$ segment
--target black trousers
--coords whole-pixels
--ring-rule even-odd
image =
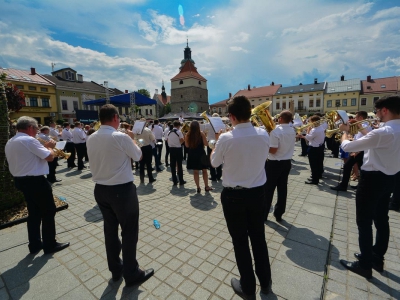
[[[308,146],[305,139],[303,138],[301,138],[301,140],[300,138],[301,146],[302,152],[301,150],[301,155],[306,156],[308,151]],[[305,134],[302,135],[305,136]]]
[[[184,182],[183,177],[182,161],[183,159],[182,149],[181,147],[177,148],[173,147],[170,147],[170,164],[172,176],[172,179],[174,184],[178,183],[178,178],[180,183]],[[178,177],[177,176],[176,172],[177,174],[178,172]]]
[[[89,161],[88,155],[87,152],[86,141],[84,144],[84,153],[85,161]]]
[[[265,185],[256,188],[241,190],[231,190],[224,188],[221,194],[221,200],[224,214],[229,232],[231,236],[238,268],[240,275],[240,282],[244,293],[251,295],[255,293],[256,289],[256,282],[253,267],[252,258],[249,246],[249,237],[252,247],[252,251],[255,263],[255,272],[262,287],[267,287],[271,278],[271,271],[267,246],[265,238],[264,219],[266,209],[265,192]]]
[[[27,176],[25,177],[14,177],[16,188],[21,191],[24,195],[29,215],[27,223],[29,245],[28,246],[31,251],[41,249],[42,245],[41,235],[43,239],[43,248],[49,250],[53,248],[56,242],[55,235],[56,235],[55,222],[56,207],[55,205],[51,186],[45,176]],[[42,235],[39,229],[42,224]]]
[[[388,247],[390,231],[389,226],[388,206],[391,192],[395,179],[395,175],[386,175],[379,171],[365,171],[361,170],[359,182],[356,194],[356,218],[359,234],[359,244],[361,255],[360,263],[363,268],[371,269],[372,265],[372,258],[382,260],[383,259]],[[373,238],[372,221],[376,229],[376,236],[375,243],[373,246]]]
[[[75,152],[76,154],[75,148],[75,144],[71,142],[67,142],[65,148],[66,152],[71,153],[71,155],[67,160],[67,164],[68,168],[74,167],[75,165]]]
[[[136,257],[139,227],[139,204],[135,185],[131,182],[128,183],[110,186],[96,184],[94,191],[95,199],[102,213],[104,221],[104,229],[105,243],[108,265],[109,269],[112,273],[117,274],[123,271],[123,275],[126,280],[134,279],[140,274],[139,267]],[[118,227],[121,226],[121,230],[122,243],[118,236]],[[121,249],[123,261],[120,258]]]
[[[184,152],[183,156],[183,160],[186,160],[187,159],[188,151],[189,151],[187,147],[186,148],[185,144],[182,144],[183,150],[183,154]]]
[[[49,171],[49,175],[48,173],[47,178],[50,182],[54,182],[56,179],[56,175],[55,177],[56,172],[56,168],[58,163],[58,157],[55,157],[53,161],[49,162],[48,161]]]
[[[159,163],[160,164],[161,164],[161,160],[163,145],[163,140],[161,139],[157,139],[156,142],[158,143],[162,143],[159,145],[156,144],[157,154],[158,159]]]
[[[321,176],[323,172],[323,162],[324,154],[323,147],[314,147],[310,146],[308,152],[308,157],[311,170],[312,183],[313,182],[318,183]]]
[[[85,148],[85,143],[78,143],[76,144],[75,145],[74,143],[77,154],[78,162],[78,170],[82,170],[84,166],[83,160],[85,155],[85,151],[86,147]]]
[[[145,173],[144,171],[145,167],[146,167],[149,180],[153,180],[154,179],[152,173],[152,157],[153,153],[152,148],[150,145],[145,146],[141,147],[142,155],[143,156],[139,163],[140,163],[140,177],[144,179],[144,175]]]
[[[343,167],[343,176],[342,180],[339,185],[342,187],[347,189],[349,182],[351,174],[352,169],[355,164],[357,164],[359,168],[360,169],[363,163],[363,159],[364,153],[363,151],[359,153],[354,157],[355,156],[349,156],[349,158]]]
[[[278,193],[277,202],[275,206],[274,213],[275,216],[280,217],[285,213],[286,204],[287,196],[287,190],[288,178],[291,168],[291,159],[279,161],[275,160],[269,160],[266,164],[266,169],[267,181],[265,186],[266,188],[266,202],[267,204],[265,216],[266,221],[272,202],[274,193],[276,188]]]
[[[400,172],[398,172],[395,176],[395,181],[394,186],[392,190],[393,190],[393,192],[391,200],[395,205],[400,205]]]
[[[165,146],[166,150],[165,157],[165,164],[168,165],[168,158],[170,154],[170,148],[167,141],[165,141]]]
[[[211,180],[220,180],[222,177],[222,165],[221,165],[216,168],[215,168],[210,165],[210,176]],[[207,146],[207,153],[209,160],[211,155],[212,149]]]

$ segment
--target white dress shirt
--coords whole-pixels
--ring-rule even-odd
[[[36,139],[24,133],[18,132],[15,136],[8,141],[5,148],[5,152],[9,166],[10,173],[15,177],[30,176],[39,176],[49,174],[48,162],[44,159],[49,156],[51,152],[46,148]]]
[[[77,127],[75,127],[72,133],[73,138],[72,139],[72,140],[74,144],[85,143],[86,141],[86,135],[82,129]]]
[[[62,138],[63,140],[68,142],[72,142],[73,135],[72,134],[67,128],[64,128],[62,132]]]
[[[223,187],[234,187],[239,186],[247,188],[252,188],[264,185],[266,181],[265,164],[268,155],[270,144],[268,133],[264,130],[253,126],[250,122],[235,125],[233,130],[220,135],[213,152],[211,156],[211,162],[212,166],[219,166],[224,163],[223,170]]]
[[[163,136],[164,136],[164,140],[167,140],[168,135],[169,131],[170,131],[169,126],[167,126],[164,131]]]
[[[270,132],[270,147],[274,148],[278,148],[276,153],[269,153],[269,160],[290,160],[293,156],[296,138],[296,134],[293,128],[288,124],[279,124],[275,129]]]
[[[154,136],[156,140],[162,139],[163,134],[163,130],[161,126],[158,125],[154,125],[154,128],[152,130]]]
[[[322,126],[319,126],[312,128],[308,134],[307,133],[305,137],[309,142],[309,146],[315,147],[319,147],[320,146],[324,143],[325,137],[324,129]]]
[[[37,136],[39,137],[37,138],[40,138],[45,141],[49,141],[50,139],[51,138],[47,135],[45,135],[45,134],[40,132]]]
[[[128,135],[115,130],[113,127],[105,125],[101,125],[98,131],[97,131],[88,137],[87,146],[88,155],[90,159],[89,162],[93,181],[99,184],[106,185],[116,185],[131,182],[134,180],[132,172],[131,159],[135,161],[139,161],[142,154],[141,150]]]
[[[168,144],[170,148],[181,148],[182,143],[181,145],[180,139],[182,139],[184,138],[182,133],[181,131],[176,129],[177,128],[174,128],[168,133],[167,138]]]
[[[49,135],[53,138],[52,139],[56,141],[57,143],[59,140],[59,136],[58,131],[54,128],[50,127]]]
[[[153,143],[154,145],[155,138],[152,132],[149,128],[145,127],[142,132],[141,134],[138,134],[134,137],[138,139],[143,139],[143,146],[147,146],[152,144]]]
[[[400,149],[400,120],[397,119],[386,122],[384,127],[373,130],[366,135],[354,141],[350,141],[346,140],[342,142],[341,147],[346,152],[355,152],[364,151],[363,166],[360,168],[365,171],[380,171],[387,175],[394,175],[400,171],[400,161],[399,157]]]
[[[319,126],[322,127],[324,131],[328,129],[328,123],[326,122],[324,122]]]

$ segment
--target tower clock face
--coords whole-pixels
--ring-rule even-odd
[[[198,109],[197,104],[193,102],[192,102],[189,104],[188,111],[191,112],[197,113]]]

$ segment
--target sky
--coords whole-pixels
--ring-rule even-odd
[[[0,0],[0,67],[24,69],[35,67],[37,72],[43,74],[51,74],[51,62],[55,63],[55,70],[70,67],[82,74],[85,81],[108,82],[109,86],[131,91],[146,88],[152,96],[157,88],[160,93],[163,79],[167,94],[170,95],[170,79],[178,74],[187,38],[198,72],[207,79],[210,104],[223,100],[249,85],[258,87],[268,85],[272,82],[285,86],[312,83],[316,77],[319,82],[340,80],[342,74],[347,79],[357,78],[366,79],[367,75],[377,78],[400,75],[400,0],[355,1],[351,0],[204,0],[200,1],[180,0],[72,0],[64,1],[42,0]],[[182,6],[184,22],[180,18],[178,6]]]

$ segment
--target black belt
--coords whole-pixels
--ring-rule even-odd
[[[224,189],[231,190],[247,190],[252,188],[248,188],[240,186],[235,186],[237,187],[224,187]]]
[[[104,185],[96,183],[97,186],[112,188],[114,188],[126,186],[131,185],[134,183],[132,182],[126,182],[128,183],[113,185]]]

